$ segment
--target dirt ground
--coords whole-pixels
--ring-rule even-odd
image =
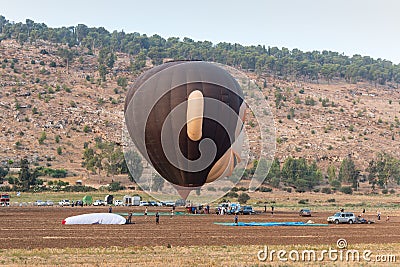
[[[216,215],[178,216],[160,216],[160,225],[156,225],[154,216],[134,216],[132,221],[136,224],[124,225],[61,225],[62,220],[66,217],[85,213],[98,212],[107,212],[109,207],[0,207],[0,249],[18,248],[23,249],[46,248],[71,248],[147,246],[194,246],[267,245],[275,245],[308,244],[312,245],[325,244],[335,244],[339,238],[345,238],[349,244],[372,243],[400,243],[400,216],[397,212],[390,217],[390,221],[386,223],[386,215],[374,224],[366,225],[348,224],[323,226],[257,227],[243,227],[215,225],[214,222],[233,222],[234,217],[230,215]],[[296,212],[278,211],[273,215],[269,213],[262,213],[258,215],[239,215],[239,221],[251,222],[292,221],[306,221],[310,219],[317,223],[326,223],[326,218],[333,213],[315,212],[311,218],[299,217]],[[145,207],[114,207],[112,212],[116,213],[132,211],[136,212],[143,211]],[[150,213],[156,210],[168,211],[168,208],[156,207],[148,207]],[[375,213],[367,213],[365,218],[376,220]]]

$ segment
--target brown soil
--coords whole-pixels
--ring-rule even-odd
[[[271,245],[308,244],[312,245],[323,244],[335,244],[339,238],[345,238],[349,244],[372,243],[400,243],[400,234],[398,230],[400,226],[400,214],[395,214],[390,218],[390,222],[386,222],[386,217],[374,224],[368,225],[332,225],[321,227],[317,226],[267,227],[234,227],[217,225],[213,222],[233,222],[233,216],[206,215],[192,216],[176,216],[171,219],[169,216],[161,216],[159,225],[155,224],[154,217],[134,216],[133,220],[136,224],[126,225],[62,225],[60,221],[69,216],[93,212],[107,212],[108,208],[104,207],[2,207],[0,211],[0,249],[19,248],[23,249],[42,248],[63,248],[68,247],[153,246],[170,244],[174,246],[209,245]],[[285,212],[281,211],[273,215],[269,213],[249,216],[239,216],[239,221],[306,221],[310,218],[301,217],[295,212]],[[319,212],[313,214],[312,220],[317,223],[325,223],[327,218],[331,213]],[[143,211],[142,207],[129,208],[125,207],[114,207],[112,212]],[[365,216],[369,219],[376,219],[374,214],[367,214]],[[149,207],[149,213],[157,209]],[[169,211],[164,208],[157,208],[161,211]]]

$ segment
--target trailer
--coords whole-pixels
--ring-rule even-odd
[[[6,193],[2,193],[1,195],[0,193],[0,206],[9,206],[10,204],[10,195]]]

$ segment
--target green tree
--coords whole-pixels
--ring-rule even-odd
[[[19,174],[18,181],[20,188],[24,191],[28,191],[31,187],[32,186],[36,184],[36,179],[38,176],[38,172],[37,170],[31,171],[29,165],[29,163],[27,159],[22,159],[20,162],[20,167],[21,169]]]
[[[336,179],[336,170],[335,166],[331,165],[329,165],[327,171],[328,178],[329,182],[330,182]]]
[[[387,189],[389,183],[392,182],[400,184],[400,160],[394,158],[392,155],[383,152],[377,154],[376,158],[371,160],[367,169],[367,172],[369,172],[368,178],[369,182],[372,186],[373,189],[376,184]]]
[[[354,162],[351,157],[344,158],[341,164],[338,176],[338,180],[342,182],[347,182],[352,183],[352,188],[357,188],[358,184],[358,180],[359,172],[356,170]]]
[[[244,204],[247,203],[248,200],[250,200],[250,196],[246,193],[242,192],[244,193],[241,193],[238,197],[238,201],[240,204]]]
[[[127,150],[129,151],[125,151],[125,163],[129,168],[129,180],[133,182],[140,178],[142,174],[143,170],[142,158],[140,156],[136,151],[132,150]]]
[[[164,178],[159,175],[160,174],[155,173],[154,175],[153,173],[152,179],[151,190],[155,192],[162,190],[165,181]]]

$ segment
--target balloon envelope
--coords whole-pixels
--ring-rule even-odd
[[[129,91],[125,103],[125,119],[129,135],[142,155],[158,172],[162,176],[176,186],[193,188],[200,186],[224,176],[229,175],[240,158],[241,138],[245,108],[242,90],[236,80],[227,72],[214,64],[197,61],[174,61],[153,68],[141,75]]]
[[[114,224],[125,224],[127,220],[123,217],[117,214],[109,213],[92,213],[90,214],[85,214],[74,216],[69,217],[62,221],[62,224]]]

